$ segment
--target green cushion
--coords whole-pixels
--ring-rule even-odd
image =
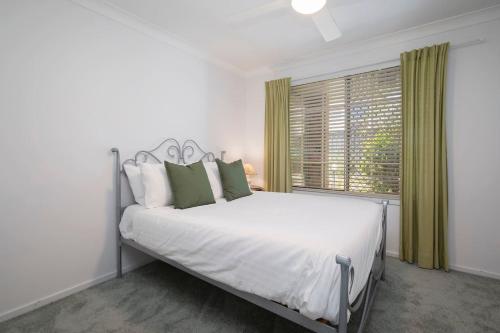
[[[229,201],[243,197],[251,195],[252,193],[250,189],[246,178],[242,161],[238,160],[231,163],[226,163],[220,160],[221,159],[216,159],[220,175],[223,188],[224,197]]]
[[[164,162],[172,190],[174,201],[174,207],[182,209],[215,203],[214,198],[206,171],[201,161],[188,165],[179,165],[165,161]]]

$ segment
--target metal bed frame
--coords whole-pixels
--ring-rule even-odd
[[[115,197],[116,250],[117,278],[122,278],[122,249],[124,245],[129,246],[149,255],[241,298],[302,326],[316,333],[347,333],[349,317],[349,312],[354,313],[362,308],[362,316],[358,329],[358,333],[362,332],[366,324],[379,281],[385,279],[387,212],[388,201],[382,201],[383,209],[381,220],[383,231],[381,244],[376,253],[369,277],[360,293],[352,303],[349,302],[350,287],[354,278],[354,269],[351,265],[351,258],[340,255],[336,255],[336,263],[340,265],[341,272],[339,320],[337,325],[311,319],[302,315],[297,311],[275,302],[256,295],[242,291],[202,275],[174,261],[164,257],[144,247],[132,240],[122,238],[119,226],[123,212],[127,205],[122,208],[122,183],[123,165],[128,163],[135,164],[139,162],[145,162],[162,163],[162,158],[157,154],[164,153],[164,159],[179,163],[188,163],[201,160],[212,161],[216,159],[213,152],[205,152],[194,140],[188,139],[182,145],[175,139],[169,137],[152,150],[144,150],[138,151],[133,159],[128,159],[121,163],[119,148],[111,148],[115,161]],[[221,151],[220,155],[222,160],[226,151]]]

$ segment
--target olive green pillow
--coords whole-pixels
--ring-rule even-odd
[[[165,161],[164,163],[172,190],[174,202],[174,207],[182,209],[215,203],[214,198],[206,171],[201,161],[188,165],[179,165]]]
[[[226,163],[220,160],[221,159],[216,159],[223,187],[224,198],[225,197],[227,201],[232,201],[232,200],[251,195],[252,193],[250,189],[246,178],[242,161],[238,160],[231,163]]]

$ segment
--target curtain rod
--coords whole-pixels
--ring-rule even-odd
[[[401,60],[399,57],[380,62],[354,67],[349,68],[341,71],[322,74],[315,75],[311,76],[298,78],[296,79],[292,78],[292,85],[304,80],[307,80],[320,77],[325,77],[325,79],[333,76],[338,75],[344,72],[352,71],[358,69],[370,67],[375,67],[383,64],[387,64]],[[485,38],[479,38],[460,43],[450,45],[450,50],[460,49],[465,47],[477,45],[485,42]]]

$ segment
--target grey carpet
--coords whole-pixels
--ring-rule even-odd
[[[120,280],[114,279],[61,300],[14,319],[0,324],[0,332],[71,332],[194,332],[206,333],[244,332],[295,333],[307,331],[296,325],[160,262],[156,262],[127,274]],[[366,332],[500,332],[500,281],[457,272],[446,273],[439,271],[424,270],[389,258],[387,265],[387,280],[380,284]],[[353,320],[355,326],[360,317],[356,315]]]

